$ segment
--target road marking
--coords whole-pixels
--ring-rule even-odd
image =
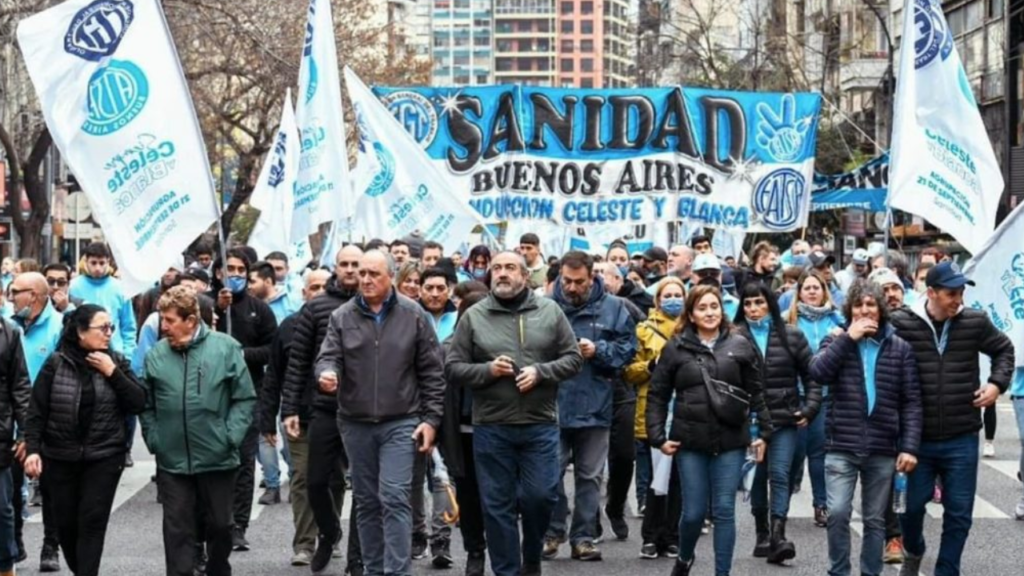
[[[982,463],[1016,481],[1018,472],[1020,468],[1020,464],[1018,460],[998,460],[982,459]]]
[[[974,506],[972,518],[979,519],[1009,519],[1009,516],[987,501],[976,495],[974,499]],[[941,504],[936,504],[930,501],[926,507],[928,515],[934,519],[941,519],[944,510]]]

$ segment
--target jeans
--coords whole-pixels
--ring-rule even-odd
[[[825,435],[826,411],[824,406],[806,428],[799,429],[799,435],[790,476],[790,487],[796,487],[801,485],[803,478],[803,467],[806,460],[811,482],[813,506],[817,508],[825,508],[827,504],[827,498],[825,482]]]
[[[589,427],[587,428],[564,428],[560,430],[560,481],[557,485],[558,502],[553,514],[547,533],[548,538],[564,539],[566,532],[566,519],[569,513],[568,502],[564,489],[564,476],[570,462],[573,463],[575,495],[569,537],[570,543],[574,547],[583,542],[592,542],[596,537],[596,527],[600,512],[600,477],[605,461],[608,456],[609,428]]]
[[[414,462],[412,490],[413,534],[427,536],[426,519],[426,502],[424,488],[425,483],[431,494],[431,527],[430,536],[431,540],[450,540],[451,534],[451,526],[443,520],[442,514],[448,509],[448,498],[446,488],[433,480],[432,457],[427,454],[417,453]]]
[[[1021,477],[1024,477],[1024,396],[1012,396],[1011,400],[1015,413],[1019,437],[1021,445],[1019,467],[1019,473]]]
[[[634,465],[636,458],[635,433],[636,398],[634,391],[621,380],[616,384],[614,392],[613,418],[610,431],[607,457],[608,463],[608,477],[606,511],[609,518],[620,518],[624,516],[625,505],[632,480]]]
[[[495,576],[519,576],[522,564],[540,565],[544,535],[558,499],[556,490],[559,482],[559,429],[556,423],[525,425],[474,425],[473,449],[483,508],[484,522],[492,570]],[[518,526],[521,515],[523,529],[521,546]]]
[[[297,553],[301,551],[314,552],[317,544],[317,527],[308,498],[307,481],[307,473],[309,449],[308,426],[300,426],[300,436],[296,439],[285,437],[288,444],[291,457],[291,463],[290,498],[293,516],[294,534],[292,545],[293,552]]]
[[[635,477],[637,504],[637,510],[645,506],[647,493],[653,476],[652,463],[650,447],[646,440],[635,440],[635,447],[636,456],[635,469]]]
[[[791,470],[799,434],[798,428],[794,426],[779,427],[772,433],[770,445],[768,444],[766,460],[757,466],[751,496],[751,508],[754,515],[769,512],[769,482],[771,486],[770,497],[770,513],[773,518],[787,518],[790,504],[790,486]]]
[[[255,484],[255,459],[258,449],[259,432],[254,420],[247,430],[239,450],[240,454],[240,463],[236,480],[233,511],[235,528],[243,531],[247,530],[251,514]]]
[[[207,576],[231,576],[232,571],[229,560],[232,549],[232,503],[236,488],[238,469],[191,475],[183,475],[160,471],[157,477],[162,500],[163,514],[163,538],[165,554],[166,572],[167,576],[192,576],[195,547],[197,540],[197,517],[202,517],[205,534],[204,538],[208,555]]]
[[[846,576],[851,574],[850,551],[850,526],[855,488],[859,475],[861,482],[861,496],[863,528],[863,540],[861,548],[860,574],[866,576],[879,576],[884,568],[882,558],[885,541],[885,510],[890,507],[890,496],[895,468],[895,458],[891,456],[873,455],[858,455],[848,452],[831,452],[826,457],[827,504],[829,512],[827,527],[828,550],[831,567],[828,572],[829,576]]]
[[[464,432],[460,434],[463,449],[464,467],[464,476],[453,478],[456,486],[460,508],[460,515],[459,526],[463,541],[463,545],[466,552],[484,552],[487,548],[486,543],[483,513],[481,504],[480,491],[475,465],[475,460],[473,452],[474,434]]]
[[[13,505],[14,495],[14,486],[11,466],[0,469],[0,572],[12,571],[18,552],[15,536],[15,517],[16,511]]]
[[[979,438],[976,432],[941,441],[921,441],[918,457],[918,465],[908,479],[907,511],[901,518],[905,551],[915,556],[922,556],[926,550],[923,528],[927,502],[931,501],[936,477],[941,478],[943,489],[942,505],[944,510],[941,542],[936,562],[935,576],[955,576],[960,574],[961,556],[971,528],[974,502],[976,492],[979,458]]]
[[[349,421],[338,421],[351,465],[354,501],[363,563],[367,574],[371,576],[411,576],[412,516],[410,499],[414,456],[417,447],[412,437],[419,420],[413,417],[377,423],[365,423]]]
[[[679,560],[688,561],[692,559],[697,542],[700,537],[710,498],[713,524],[713,546],[715,557],[715,575],[726,576],[731,570],[736,538],[735,515],[736,497],[741,481],[741,470],[747,453],[743,448],[717,454],[682,450],[675,455],[675,463],[679,470],[682,493],[682,508],[679,526]]]
[[[260,434],[258,441],[258,447],[257,458],[262,469],[265,484],[267,489],[280,489],[281,484],[280,475],[280,467],[277,446],[269,446],[264,435]],[[287,441],[284,441],[281,450],[281,455],[284,461],[289,467],[289,479],[293,478],[292,462]],[[287,439],[279,420],[278,427],[280,438]]]

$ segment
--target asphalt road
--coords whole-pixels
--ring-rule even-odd
[[[1024,576],[1024,523],[1013,520],[1013,509],[1021,494],[1021,486],[1015,478],[1020,448],[1015,422],[1009,403],[1004,400],[1000,405],[995,459],[982,459],[973,528],[964,558],[963,573],[967,575]],[[155,502],[156,486],[148,481],[155,465],[140,441],[135,448],[136,467],[125,470],[109,528],[101,571],[103,575],[156,575],[164,573],[161,533],[161,507]],[[797,547],[797,558],[787,567],[776,567],[751,557],[754,535],[749,509],[738,504],[738,539],[732,576],[819,576],[827,572],[827,548],[824,529],[813,527],[809,484],[794,497],[788,535]],[[268,507],[254,506],[254,520],[248,534],[253,550],[231,554],[235,576],[309,574],[309,569],[290,567],[292,527],[290,506],[285,503]],[[671,573],[671,559],[639,560],[639,519],[630,518],[630,539],[601,543],[604,561],[592,564],[569,560],[566,545],[557,559],[543,564],[546,576],[605,576]],[[37,574],[42,534],[38,508],[31,508],[32,516],[26,525],[25,538],[30,559],[18,566],[18,574]],[[941,508],[933,505],[926,526],[929,547],[921,574],[932,574],[941,528]],[[415,561],[415,575],[462,575],[465,556],[457,536],[453,548],[457,565],[449,570],[432,570],[428,560]],[[711,537],[704,537],[699,544],[693,575],[713,575]],[[324,574],[343,575],[345,560],[335,560]],[[855,531],[854,558],[858,558],[860,543]],[[886,573],[895,576],[899,566],[887,566]]]

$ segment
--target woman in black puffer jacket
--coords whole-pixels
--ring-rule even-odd
[[[688,576],[694,560],[694,550],[702,528],[707,506],[710,499],[714,526],[715,574],[730,574],[735,543],[735,504],[747,448],[751,446],[760,462],[772,432],[771,420],[763,401],[760,365],[757,353],[747,339],[732,332],[723,311],[721,294],[715,286],[699,285],[690,292],[676,334],[664,348],[651,380],[646,415],[646,424],[649,443],[667,455],[675,455],[682,486],[679,553],[672,576]],[[709,376],[746,390],[750,397],[750,407],[758,416],[761,437],[752,441],[747,423],[733,424],[719,420],[712,409],[701,366],[705,367]],[[674,392],[676,396],[670,430],[668,406]]]
[[[753,556],[767,558],[767,562],[778,564],[795,557],[795,545],[787,540],[785,533],[791,494],[789,482],[791,469],[798,441],[798,428],[803,427],[818,414],[821,402],[821,387],[810,378],[811,352],[806,338],[798,328],[786,324],[783,320],[774,294],[764,283],[748,283],[742,288],[740,309],[735,320],[739,332],[752,343],[760,356],[765,403],[769,411],[774,429],[766,463],[757,465],[751,498],[757,538]],[[770,477],[771,486],[770,525],[768,486]],[[806,395],[806,402],[801,401],[801,381]]]
[[[131,371],[129,360],[108,349],[115,328],[107,312],[98,305],[83,305],[66,317],[64,331],[58,350],[47,360],[34,384],[29,417],[25,432],[28,456],[24,467],[27,474],[35,479],[46,469],[42,477],[56,512],[58,538],[71,571],[78,576],[98,575],[108,520],[119,480],[124,466],[127,443],[126,416],[140,412],[145,405],[146,393]]]

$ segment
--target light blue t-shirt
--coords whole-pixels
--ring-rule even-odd
[[[865,390],[867,399],[867,408],[868,416],[872,414],[875,405],[876,395],[876,372],[877,362],[881,346],[880,342],[872,338],[864,337],[858,342],[858,346],[861,356],[864,373]]]
[[[117,279],[109,276],[99,279],[95,279],[86,275],[81,275],[72,280],[69,289],[69,296],[79,299],[88,304],[93,304],[103,307],[108,313],[115,328],[115,332],[111,339],[110,346],[113,351],[119,352],[128,358],[133,358],[136,342],[136,321],[131,299],[125,296],[120,283]]]

